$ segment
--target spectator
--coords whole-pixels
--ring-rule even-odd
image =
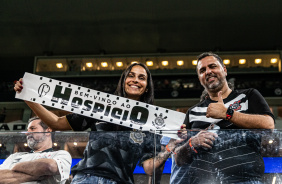
[[[0,184],[21,183],[27,182],[30,184],[44,183],[45,184],[64,184],[68,180],[70,171],[71,163],[72,160],[70,154],[66,151],[62,150],[58,151],[53,151],[52,146],[52,129],[42,122],[38,117],[34,117],[29,120],[28,130],[26,134],[28,146],[33,150],[30,152],[21,152],[15,153],[9,156],[0,167]]]
[[[197,73],[201,84],[205,89],[207,93],[207,97],[197,104],[188,110],[183,128],[194,129],[203,129],[195,135],[192,131],[189,131],[190,138],[184,145],[177,148],[175,159],[178,165],[190,163],[189,175],[191,183],[228,183],[261,184],[264,171],[264,165],[262,157],[260,153],[261,136],[257,131],[245,130],[233,130],[225,131],[221,129],[274,129],[274,117],[270,110],[268,105],[260,93],[256,89],[233,90],[229,88],[226,78],[227,74],[227,70],[223,63],[222,59],[217,55],[210,52],[201,54],[198,58]]]
[[[82,131],[91,128],[92,132],[90,134],[88,143],[84,152],[84,157],[77,165],[72,168],[72,173],[74,177],[72,181],[73,184],[84,183],[89,183],[98,184],[102,183],[113,184],[121,183],[132,184],[134,183],[133,172],[139,160],[147,174],[151,176],[156,168],[157,168],[166,161],[162,159],[153,159],[154,155],[154,134],[147,132],[138,132],[126,127],[110,123],[76,114],[68,114],[67,116],[59,117],[47,110],[42,105],[27,101],[26,102],[31,109],[51,127],[56,130],[69,130]],[[125,97],[130,99],[152,104],[154,100],[154,89],[151,74],[146,65],[139,63],[134,63],[127,68],[123,73],[118,84],[115,94],[119,96]],[[24,84],[21,78],[15,85],[14,89],[19,93],[22,89]],[[104,131],[99,133],[93,131]],[[160,146],[156,148],[160,151]]]

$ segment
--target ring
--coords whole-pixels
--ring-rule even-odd
[[[207,139],[205,137],[204,141],[206,144]]]

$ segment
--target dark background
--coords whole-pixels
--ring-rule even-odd
[[[1,78],[19,78],[25,71],[32,72],[34,56],[51,55],[91,55],[102,54],[106,55],[117,54],[175,53],[214,51],[269,51],[282,49],[282,17],[281,12],[282,0],[231,0],[199,0],[195,1],[185,0],[87,0],[80,1],[76,0],[50,0],[46,1],[36,0],[0,0],[0,46]]]

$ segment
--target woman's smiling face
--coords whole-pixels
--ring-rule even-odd
[[[147,80],[148,76],[146,71],[143,67],[139,65],[134,65],[131,70],[127,76],[125,81],[124,88],[126,95],[126,97],[135,100],[139,100],[142,95],[146,92],[147,88]]]

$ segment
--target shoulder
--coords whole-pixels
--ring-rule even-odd
[[[15,157],[25,155],[27,154],[31,154],[31,152],[17,152],[10,155],[11,156]]]
[[[80,123],[86,122],[88,125],[88,123],[92,123],[97,121],[96,119],[92,118],[77,114],[73,113],[66,115],[66,117],[69,123],[75,123],[82,122]]]
[[[84,117],[78,114],[72,113],[69,114],[67,114],[66,117],[68,120],[78,119],[82,119]]]
[[[70,155],[71,154],[67,151],[63,150],[57,150],[59,151],[54,151],[50,153],[55,154],[66,155]]]
[[[54,159],[58,159],[58,158],[67,160],[71,160],[72,159],[70,153],[67,151],[63,150],[59,150],[57,151],[49,152],[52,154],[52,158]]]
[[[253,88],[250,88],[246,89],[236,89],[235,92],[239,94],[244,94],[249,95],[255,93],[259,93],[259,91]]]
[[[8,160],[15,160],[13,159],[19,160],[17,159],[22,158],[20,157],[27,154],[31,154],[28,152],[16,152],[18,153],[14,153],[10,155],[6,158],[6,162]]]
[[[246,97],[249,99],[252,99],[263,98],[262,94],[256,89],[254,88],[250,88],[248,89],[243,89],[235,90],[235,93],[237,93],[237,95],[243,94],[247,96]]]

